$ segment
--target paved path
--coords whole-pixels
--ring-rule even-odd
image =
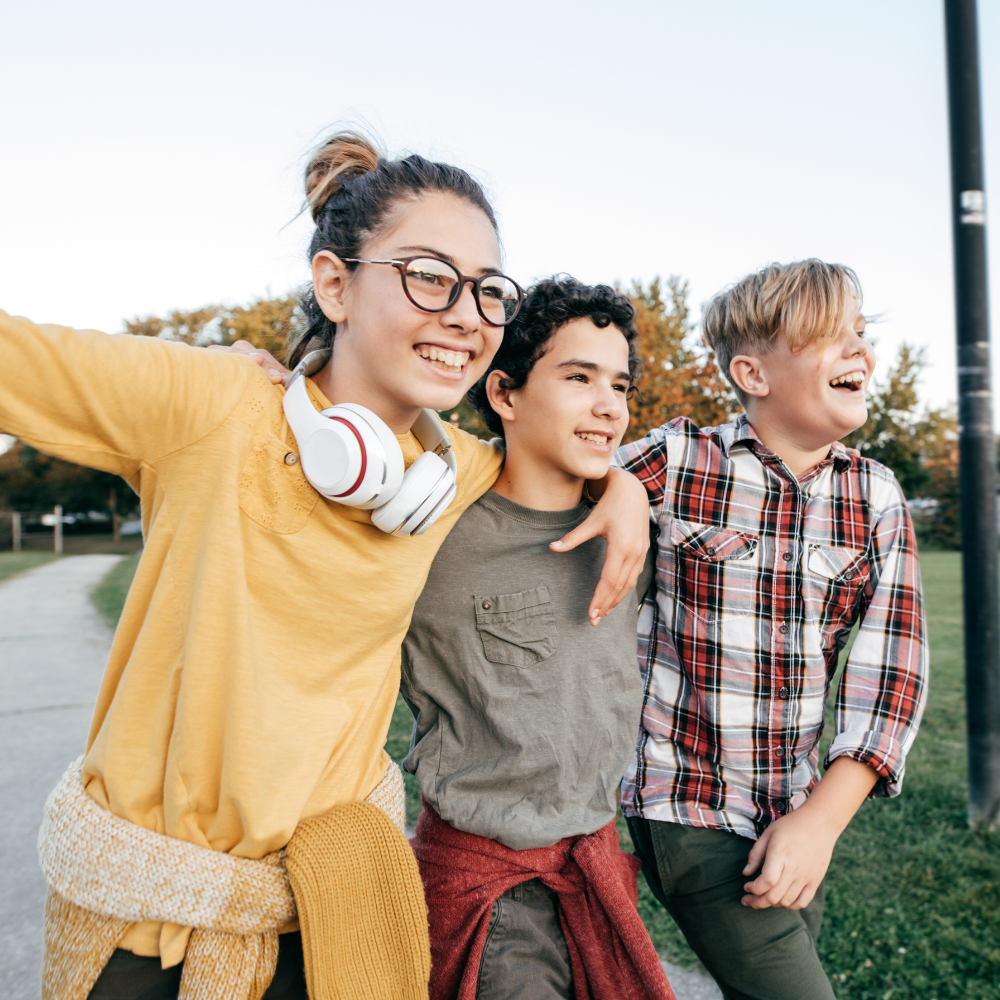
[[[89,593],[120,557],[90,554],[57,560],[0,583],[0,841],[4,846],[0,894],[0,996],[5,1000],[38,1000],[45,884],[38,866],[36,840],[44,801],[69,762],[83,752],[93,707],[111,641],[111,632],[90,603]]]
[[[679,969],[665,962],[663,964],[669,980],[678,1000],[722,1000],[722,994],[715,982],[710,978],[697,972]]]
[[[0,999],[5,1000],[38,1000],[45,884],[37,863],[36,837],[44,801],[69,762],[82,753],[112,634],[90,603],[89,593],[120,557],[103,555],[66,557],[0,583],[0,842],[6,846],[0,888]],[[666,966],[679,1000],[713,1000],[722,996],[713,982],[700,975]]]

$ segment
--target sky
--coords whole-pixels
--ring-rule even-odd
[[[786,0],[724,0],[597,3],[589,0],[405,3],[163,1],[153,4],[37,1],[0,7],[0,34],[6,41],[0,68],[0,308],[39,321],[118,332],[125,318],[285,292],[308,278],[309,217],[300,215],[302,166],[309,149],[337,123],[363,124],[394,154],[413,151],[464,166],[483,181],[499,212],[507,271],[521,282],[563,271],[589,282],[629,282],[676,274],[689,281],[693,316],[714,292],[767,262],[816,256],[854,266],[864,286],[866,311],[877,314],[878,379],[902,342],[925,347],[929,364],[921,390],[928,403],[945,406],[956,394],[943,16],[941,0],[841,0],[835,5]],[[1000,4],[979,5],[988,193],[1000,190]],[[991,241],[991,299],[998,303],[997,246]]]

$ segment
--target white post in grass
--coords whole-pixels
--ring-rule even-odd
[[[12,515],[12,551],[17,552],[21,552],[21,517],[20,513],[14,512]]]
[[[63,550],[62,509],[62,505],[56,505],[54,509],[55,524],[54,525],[54,552],[58,554],[62,554]]]

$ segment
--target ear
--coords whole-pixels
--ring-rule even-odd
[[[730,361],[730,374],[734,383],[748,396],[762,398],[768,395],[770,390],[762,365],[762,359],[756,356],[738,355]]]
[[[317,253],[312,261],[313,283],[315,297],[324,315],[334,323],[342,323],[348,318],[343,299],[348,273],[346,266],[338,257],[329,251],[324,250]]]
[[[492,408],[504,422],[514,422],[516,418],[512,397],[514,390],[503,389],[500,384],[501,380],[507,377],[505,372],[494,370],[489,374],[486,385],[486,394]]]

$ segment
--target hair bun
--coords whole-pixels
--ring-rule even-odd
[[[379,157],[384,155],[366,135],[350,130],[343,130],[335,133],[322,142],[312,153],[305,171],[305,189],[306,203],[315,222],[328,199],[340,189],[343,178],[372,171],[376,167]]]

